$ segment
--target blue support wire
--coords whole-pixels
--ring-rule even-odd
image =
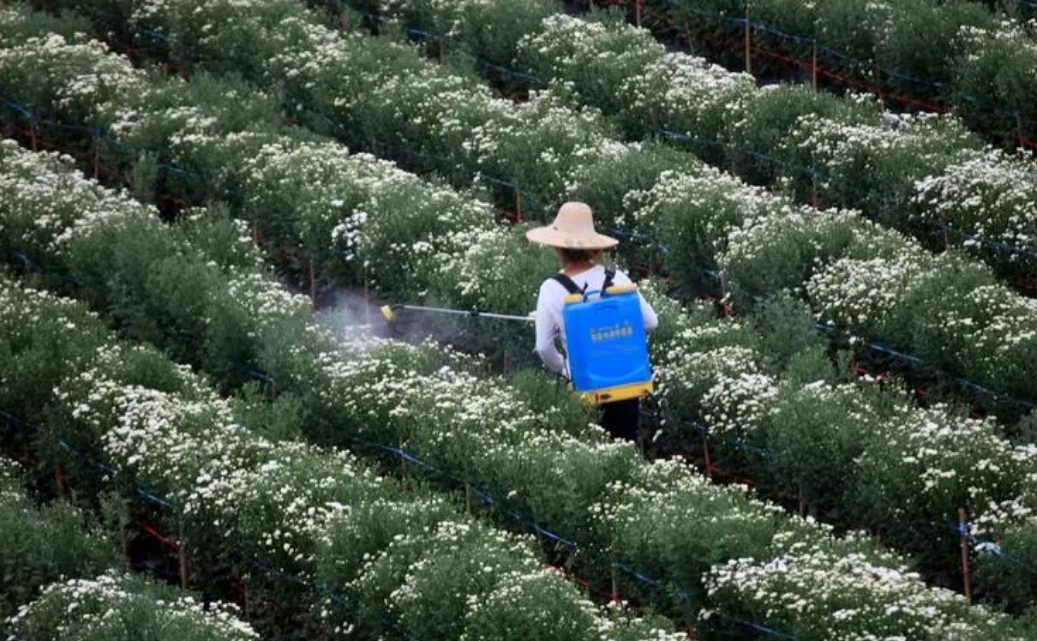
[[[1009,403],[1028,410],[1037,409],[1037,404],[1030,401],[1015,398],[986,387],[974,381],[953,376],[929,364],[925,359],[893,349],[876,342],[864,341],[863,344],[868,350],[885,355],[920,368],[929,368],[941,377],[953,382],[962,387],[989,397],[997,401]],[[830,334],[837,332],[834,324],[819,323],[814,323],[814,328],[820,332]]]
[[[989,240],[980,238],[969,232],[958,229],[950,223],[945,223],[936,221],[932,221],[933,225],[940,230],[955,234],[967,242],[971,242],[974,246],[982,248],[991,247],[1000,252],[1019,255],[1029,259],[1037,260],[1037,251],[1031,248],[1022,246],[1014,245],[1001,241]],[[963,247],[971,248],[970,244]]]
[[[664,138],[681,141],[689,144],[700,143],[720,147],[729,147],[739,152],[773,165],[789,168],[805,175],[814,180],[823,178],[823,172],[813,167],[790,163],[780,158],[761,153],[750,147],[738,146],[732,146],[721,140],[704,136],[698,134],[692,135],[688,133],[670,130],[663,128],[655,133]]]

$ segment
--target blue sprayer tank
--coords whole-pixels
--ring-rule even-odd
[[[636,285],[612,286],[604,292],[591,292],[566,296],[563,311],[563,324],[571,378],[573,389],[590,402],[599,404],[641,397],[652,392],[653,384],[641,307]]]

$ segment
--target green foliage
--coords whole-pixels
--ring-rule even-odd
[[[752,321],[760,350],[766,360],[766,369],[781,372],[786,380],[795,384],[806,384],[821,380],[831,380],[835,372],[827,354],[828,342],[815,330],[813,313],[806,303],[787,294],[776,294],[768,297],[757,305]]]
[[[495,588],[502,578],[513,572],[528,573],[538,568],[530,553],[532,541],[513,538],[474,523],[445,521],[438,524],[435,530],[399,537],[370,561],[355,584],[360,602],[356,624],[360,631],[371,633],[385,630],[384,610],[386,605],[403,626],[421,638],[457,638],[464,631],[464,617],[473,599],[479,599]]]
[[[276,401],[272,401],[270,389],[258,383],[247,383],[238,389],[232,401],[232,409],[235,420],[254,433],[274,441],[299,440],[302,436],[300,427],[307,414],[305,400],[290,392],[283,392],[277,395]]]
[[[202,209],[185,211],[177,226],[173,227],[174,232],[182,236],[185,246],[189,246],[226,271],[256,267],[262,264],[262,257],[257,250],[251,236],[251,230],[246,222],[233,218],[229,207],[219,203],[213,203]]]
[[[6,46],[16,43],[23,43],[28,39],[45,33],[58,34],[69,40],[73,39],[76,34],[90,33],[92,27],[90,19],[73,11],[64,11],[60,17],[44,11],[5,11],[0,20],[0,44]]]
[[[99,348],[106,344],[106,334],[100,321],[84,308],[42,293],[30,294],[12,287],[6,280],[0,279],[0,300],[4,309],[0,317],[0,362],[5,363],[4,372],[0,377],[0,407],[29,422],[37,421],[43,410],[53,399],[53,391],[60,381],[94,359]],[[26,306],[22,302],[33,298],[41,298],[46,301],[41,310]]]
[[[526,2],[512,2],[508,0],[497,0],[493,2],[458,2],[458,9],[464,12],[463,19],[458,24],[450,25],[451,38],[447,47],[460,47],[467,54],[476,56],[478,62],[484,62],[512,69],[517,53],[519,39],[525,34],[534,33],[541,28],[541,21],[557,12],[557,3],[552,0],[533,0]],[[420,20],[415,20],[413,24],[428,24]]]
[[[0,614],[0,632],[4,631],[4,619],[14,614],[18,607],[37,597],[41,589],[50,583],[68,578],[92,576],[112,567],[118,560],[115,549],[104,536],[99,526],[80,510],[63,501],[44,506],[36,506],[22,491],[20,480],[12,467],[0,459],[0,538],[4,543],[0,548]]]
[[[973,0],[927,1],[907,3],[892,3],[894,13],[882,28],[876,51],[876,62],[884,68],[894,70],[896,74],[889,80],[896,89],[924,97],[941,91],[914,80],[938,80],[951,78],[962,61],[976,55],[976,48],[959,34],[973,30],[996,28],[997,19],[989,10]]]
[[[801,173],[809,169],[810,165],[786,167],[787,161],[776,153],[781,141],[800,116],[807,114],[837,118],[841,117],[852,121],[860,118],[866,111],[855,104],[803,86],[783,85],[755,93],[740,106],[740,118],[730,118],[724,137],[729,149],[732,171],[750,184],[765,185],[774,182],[777,176],[792,171]]]
[[[507,379],[507,384],[520,402],[530,408],[531,412],[540,417],[554,429],[567,432],[575,436],[585,433],[587,424],[597,420],[596,410],[573,394],[566,383],[559,377],[541,370],[529,368],[520,370]]]
[[[1013,614],[1019,615],[1028,612],[1031,620],[1035,612],[1033,596],[1037,591],[1037,575],[1030,563],[1037,558],[1037,529],[1032,519],[1028,522],[1005,528],[998,535],[997,540],[977,545],[975,556],[977,584],[990,587],[990,594],[986,596],[992,601],[1000,604]]]

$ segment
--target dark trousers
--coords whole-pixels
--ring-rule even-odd
[[[602,405],[602,427],[613,436],[635,442],[637,437],[640,412],[640,399],[635,398],[626,400],[609,403]]]

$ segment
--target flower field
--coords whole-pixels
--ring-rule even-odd
[[[996,611],[1020,612],[1034,600],[1031,570],[1037,563],[1037,450],[1013,427],[939,402],[923,408],[894,388],[834,373],[814,319],[909,347],[948,370],[1029,399],[1033,313],[1028,300],[967,255],[941,254],[852,210],[819,210],[738,180],[683,151],[649,142],[626,142],[621,110],[587,108],[578,83],[558,84],[520,104],[498,96],[474,74],[428,60],[409,44],[325,25],[326,15],[292,2],[81,3],[91,20],[6,7],[0,15],[0,78],[12,140],[0,145],[0,247],[22,285],[4,281],[0,408],[42,428],[38,435],[11,433],[10,442],[68,470],[86,495],[114,489],[190,546],[191,584],[210,591],[245,585],[247,617],[264,637],[667,638],[689,628],[699,637],[1028,639],[1026,623]],[[312,297],[350,286],[377,297],[524,314],[553,258],[522,240],[523,223],[572,193],[592,201],[604,224],[653,241],[631,244],[625,260],[666,271],[666,281],[643,283],[663,322],[651,346],[660,378],[657,442],[685,448],[708,429],[716,463],[756,480],[756,490],[714,483],[678,461],[645,462],[631,445],[610,442],[588,412],[546,377],[526,371],[506,377],[488,373],[488,362],[444,347],[376,340],[357,328],[338,335],[316,325]],[[718,272],[744,318],[717,318],[710,307],[672,299],[716,286],[703,271]],[[718,110],[733,91],[755,92],[746,81],[690,61],[680,68],[714,77]],[[977,606],[954,592],[962,540],[970,544]],[[514,330],[474,341],[516,356],[524,337]],[[936,178],[925,189],[936,203],[962,181]],[[113,38],[108,46],[83,35],[96,28]],[[968,515],[970,530],[958,532],[959,509]],[[790,502],[811,518],[787,515]]]

